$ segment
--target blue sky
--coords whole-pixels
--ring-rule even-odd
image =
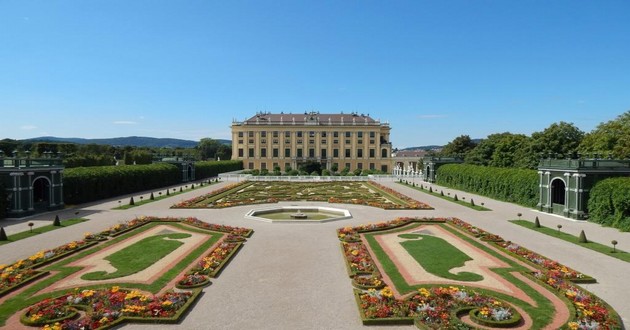
[[[229,138],[232,119],[243,120],[260,111],[301,113],[314,110],[324,113],[357,112],[391,123],[394,147],[443,144],[464,133],[478,139],[497,132],[532,134],[560,121],[571,122],[587,133],[597,125],[630,110],[630,1],[611,1],[353,1],[130,1],[126,0],[56,1],[0,0],[0,138],[20,139],[46,135],[65,137],[101,138],[133,135],[198,140],[203,137]]]

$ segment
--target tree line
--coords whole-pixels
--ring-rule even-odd
[[[477,144],[467,135],[460,135],[446,145],[442,150],[433,155],[448,157],[456,156],[464,159],[464,163],[494,167],[537,168],[540,158],[570,158],[587,157],[625,159],[630,158],[630,110],[613,119],[602,123],[590,132],[586,133],[571,123],[564,122],[554,123],[542,131],[533,133],[529,136],[507,132],[491,134]]]

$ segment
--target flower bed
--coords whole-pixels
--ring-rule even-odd
[[[223,205],[223,203],[209,203],[201,203],[203,202],[235,188],[243,186],[249,183],[246,181],[241,182],[225,186],[210,193],[199,196],[188,200],[182,201],[172,206],[171,208],[205,208],[210,207],[219,208],[233,206],[235,205]]]
[[[180,278],[175,286],[179,289],[189,289],[203,287],[211,284],[209,277],[205,275],[196,273],[192,274],[187,274]]]
[[[365,225],[337,229],[353,285],[361,290],[355,289],[355,295],[362,319],[364,324],[407,324],[413,321],[421,329],[467,329],[471,327],[461,322],[461,315],[470,314],[470,320],[478,324],[495,328],[512,327],[521,323],[522,316],[508,303],[467,288],[452,286],[448,287],[430,286],[419,289],[417,293],[405,299],[396,299],[388,286],[380,290],[358,285],[363,283],[374,284],[383,280],[376,269],[372,257],[360,239],[359,233],[396,228],[410,223],[437,219],[418,219],[402,218],[374,225]],[[446,222],[464,230],[474,236],[488,239],[506,252],[527,260],[540,269],[530,276],[534,279],[540,281],[556,290],[574,305],[576,313],[569,323],[564,326],[568,329],[617,329],[620,323],[619,315],[602,300],[572,283],[587,280],[586,276],[556,262],[509,242],[504,242],[500,237],[484,231],[456,218],[448,218]],[[358,240],[355,242],[347,242],[348,237]]]
[[[210,253],[195,265],[189,272],[189,274],[199,274],[206,275],[210,277],[216,277],[231,258],[238,250],[242,246],[243,242],[223,242]]]
[[[34,270],[34,269],[67,256],[95,244],[94,242],[80,241],[74,241],[49,250],[41,251],[25,259],[20,260],[10,265],[0,265],[0,296],[9,293],[27,282],[43,276],[41,272]]]
[[[116,286],[106,289],[74,291],[52,299],[46,299],[32,306],[25,311],[21,318],[23,324],[34,326],[44,326],[52,330],[51,323],[57,329],[105,329],[121,323],[126,320],[160,322],[177,321],[182,314],[198,296],[200,291],[193,291],[177,292],[169,291],[160,296],[150,296],[136,290],[122,289]],[[77,313],[76,308],[84,311],[80,317],[76,318]]]
[[[250,237],[254,230],[246,228],[223,225],[214,224],[210,224],[197,219],[193,217],[183,218],[182,221],[183,223],[197,227],[209,230],[229,233],[233,235],[244,237]]]

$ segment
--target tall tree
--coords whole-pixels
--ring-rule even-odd
[[[486,139],[484,139],[472,150],[466,155],[465,162],[468,163],[478,165],[488,166],[492,160],[497,145],[504,139],[514,134],[507,132],[503,133],[498,133],[489,135]]]
[[[221,146],[221,143],[213,139],[209,138],[202,138],[199,143],[197,147],[198,152],[201,160],[216,160],[217,152]]]
[[[610,154],[612,157],[621,159],[630,157],[630,110],[607,122],[601,123],[592,131],[586,135],[579,146],[579,151],[584,154],[597,153],[606,156]]]
[[[468,152],[475,148],[476,144],[471,140],[470,136],[466,135],[462,135],[457,137],[452,141],[447,144],[442,150],[440,154],[444,156],[448,156],[465,157]]]
[[[518,158],[517,156],[519,151],[526,147],[529,142],[529,137],[522,134],[511,134],[503,137],[496,145],[496,147],[489,165],[496,167],[515,167]]]

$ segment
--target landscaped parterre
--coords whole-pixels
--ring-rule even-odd
[[[229,226],[208,224],[195,218],[170,218],[140,217],[111,227],[97,234],[86,233],[84,240],[67,243],[57,248],[40,252],[24,260],[0,267],[0,325],[14,326],[19,322],[25,325],[50,329],[102,329],[127,322],[175,323],[200,294],[202,287],[210,284],[210,278],[216,276],[252,233],[249,229]]]
[[[412,199],[392,189],[371,181],[356,182],[260,182],[247,181],[228,186],[208,194],[177,203],[173,208],[219,208],[243,205],[269,203],[276,203],[280,201],[315,201],[322,202],[355,204],[371,206],[386,209],[432,209],[429,205]]]
[[[352,282],[359,311],[364,324],[415,324],[421,329],[472,329],[482,326],[494,328],[537,329],[545,328],[560,329],[616,329],[620,327],[619,317],[607,304],[574,283],[593,283],[594,279],[524,248],[455,218],[398,218],[392,221],[339,229],[338,234]]]

